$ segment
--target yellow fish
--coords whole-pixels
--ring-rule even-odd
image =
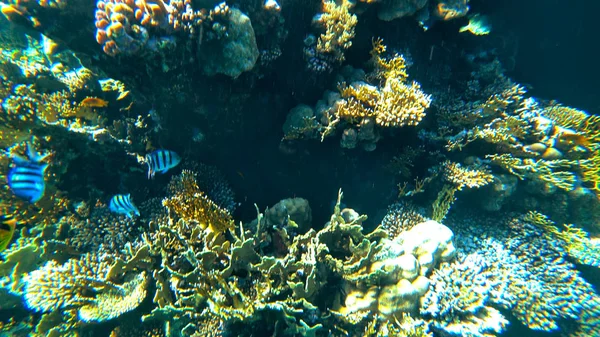
[[[11,215],[0,215],[0,252],[7,248],[14,234],[16,228],[17,222]]]

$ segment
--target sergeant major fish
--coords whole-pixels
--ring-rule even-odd
[[[11,155],[13,162],[7,176],[7,184],[16,196],[32,203],[39,201],[45,193],[45,185],[44,174],[49,164],[41,162],[50,154],[41,155],[37,154],[32,148],[31,144],[27,142],[27,159],[18,155]]]
[[[17,222],[11,215],[0,215],[0,252],[7,248],[14,234]]]
[[[137,208],[133,203],[130,198],[130,194],[125,195],[117,194],[111,198],[109,204],[109,208],[112,212],[120,214],[124,214],[131,218],[133,217],[133,214],[140,216],[139,210]]]
[[[176,167],[180,162],[181,158],[178,154],[173,151],[161,149],[152,152],[146,155],[146,162],[148,166],[148,179],[153,178],[156,172],[163,174],[172,168]]]

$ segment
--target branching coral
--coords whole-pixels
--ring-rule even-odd
[[[85,322],[104,321],[117,317],[124,313],[135,309],[145,297],[147,282],[146,274],[142,272],[135,275],[121,284],[115,282],[112,270],[112,265],[118,265],[110,256],[104,255],[88,254],[79,259],[72,259],[61,265],[53,261],[48,262],[41,268],[30,273],[25,279],[25,299],[28,306],[36,311],[49,312],[77,308],[79,319]]]
[[[484,103],[473,105],[471,113],[475,118],[454,124],[450,123],[449,127],[462,130],[457,135],[441,137],[448,141],[447,150],[461,150],[472,143],[476,144],[482,141],[492,145],[486,149],[485,161],[500,167],[522,180],[529,180],[543,184],[549,190],[559,190],[570,192],[582,187],[595,192],[598,196],[600,177],[597,168],[600,163],[600,140],[599,131],[600,119],[581,111],[556,104],[541,104],[534,99],[525,97],[526,91],[522,86],[515,85],[489,97]]]
[[[96,26],[97,30],[96,37],[97,42],[102,45],[105,53],[114,56],[120,53],[128,55],[134,54],[147,47],[150,39],[149,29],[158,30],[168,33],[174,31],[185,30],[191,33],[195,33],[196,29],[206,18],[208,14],[206,10],[194,10],[190,0],[143,0],[139,1],[129,0],[124,1],[108,0],[98,0],[97,4],[96,17]]]
[[[337,114],[339,118],[356,122],[363,118],[374,117],[377,125],[384,127],[398,127],[406,125],[417,125],[425,115],[425,111],[431,103],[431,97],[422,92],[418,83],[414,82],[409,86],[404,82],[408,75],[405,70],[405,62],[402,56],[397,54],[388,59],[383,56],[386,50],[381,40],[374,40],[372,56],[375,69],[372,75],[377,82],[381,83],[382,87],[374,86],[358,82],[350,86],[342,85],[340,91],[342,99],[337,106]]]
[[[103,251],[108,252],[116,253],[123,250],[126,244],[134,239],[137,229],[133,220],[125,216],[120,216],[110,212],[107,207],[98,205],[90,212],[79,212],[68,216],[65,220],[68,230],[65,242],[79,251],[83,253],[96,251],[102,247]],[[79,205],[78,209],[83,209],[89,207],[85,205]]]
[[[216,167],[200,163],[194,163],[192,164],[186,163],[185,167],[189,167],[190,170],[196,172],[196,182],[200,190],[206,193],[206,195],[220,207],[232,213],[236,209],[237,205],[234,193],[225,176]]]
[[[535,211],[530,211],[523,217],[523,221],[533,224],[541,228],[551,236],[561,241],[565,244],[565,248],[571,257],[580,263],[600,267],[600,246],[591,240],[585,231],[571,224],[565,224],[559,227],[551,220],[547,216]]]
[[[372,60],[373,70],[367,75],[363,70],[346,67],[340,71],[341,78],[337,83],[337,92],[327,91],[313,110],[301,105],[291,110],[284,128],[285,134],[284,141],[302,138],[318,138],[319,134],[322,141],[339,130],[343,130],[340,145],[344,148],[354,149],[359,145],[367,151],[375,150],[377,141],[381,138],[380,131],[386,128],[418,125],[425,116],[425,112],[431,103],[431,96],[424,93],[417,82],[407,83],[406,63],[403,57],[396,53],[390,56],[385,55],[387,50],[381,39],[373,40]]]
[[[204,229],[208,228],[211,232],[220,233],[233,228],[234,224],[230,213],[225,209],[221,208],[211,200],[208,197],[205,192],[201,191],[196,182],[196,173],[185,169],[180,176],[174,177],[169,186],[171,196],[164,199],[163,204],[172,214],[188,223],[194,223],[199,225]]]
[[[418,210],[415,206],[407,202],[399,202],[390,206],[386,214],[382,220],[381,226],[387,233],[390,238],[394,238],[398,236],[403,232],[409,230],[416,225],[427,220]]]
[[[518,320],[533,330],[554,331],[559,329],[572,330],[561,324],[566,320],[572,321],[580,329],[593,335],[598,333],[600,325],[591,317],[598,314],[600,299],[591,286],[578,273],[572,264],[566,261],[563,245],[543,229],[519,218],[490,221],[481,219],[461,218],[453,222],[459,242],[457,261],[434,272],[432,289],[423,302],[422,313],[427,321],[429,317],[434,328],[449,333],[477,332],[482,327],[490,327],[492,331],[502,331],[507,321],[497,309],[510,310]],[[469,317],[480,310],[496,314],[490,315],[473,328]],[[480,330],[478,336],[487,336],[486,332]],[[478,315],[477,321],[485,316]]]
[[[493,293],[496,282],[486,279],[489,275],[484,271],[487,266],[484,257],[473,253],[473,255],[463,256],[456,261],[442,266],[433,272],[431,279],[433,285],[430,290],[422,300],[420,313],[426,319],[431,321],[431,325],[434,331],[453,332],[458,335],[481,336],[494,336],[504,331],[509,322],[493,305]]]
[[[453,184],[460,192],[464,187],[471,188],[478,188],[486,185],[494,179],[493,175],[489,173],[485,167],[479,168],[473,168],[463,167],[458,163],[447,161],[442,164],[444,177],[447,181]]]
[[[324,28],[325,32],[320,35],[317,41],[316,48],[317,52],[321,54],[331,54],[339,63],[345,60],[344,52],[352,46],[352,40],[354,37],[354,31],[358,20],[356,15],[351,13],[352,3],[348,0],[343,0],[339,2],[332,0],[323,0],[322,7],[323,13],[317,15],[313,20],[313,24],[318,25]]]

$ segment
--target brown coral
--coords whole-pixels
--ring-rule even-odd
[[[171,196],[163,200],[163,205],[174,215],[188,223],[194,223],[198,224],[204,229],[208,228],[211,232],[220,233],[233,228],[234,224],[230,213],[226,210],[221,208],[206,196],[204,192],[200,190],[196,182],[196,174],[191,171],[185,170],[178,176],[173,178],[169,186]]]

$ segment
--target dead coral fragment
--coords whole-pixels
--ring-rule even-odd
[[[337,61],[341,62],[345,60],[344,51],[351,47],[355,27],[358,21],[356,15],[349,12],[352,5],[348,0],[342,0],[340,4],[333,0],[324,0],[322,8],[323,12],[315,18],[314,22],[325,28],[326,31],[319,36],[316,47],[318,52],[324,54],[332,54]]]
[[[220,233],[235,227],[230,213],[226,210],[221,208],[211,200],[207,196],[204,192],[200,190],[196,182],[196,174],[191,171],[185,170],[178,176],[173,178],[169,186],[171,196],[163,200],[163,206],[167,207],[170,212],[188,223],[197,223],[204,229],[208,228],[213,232]]]

